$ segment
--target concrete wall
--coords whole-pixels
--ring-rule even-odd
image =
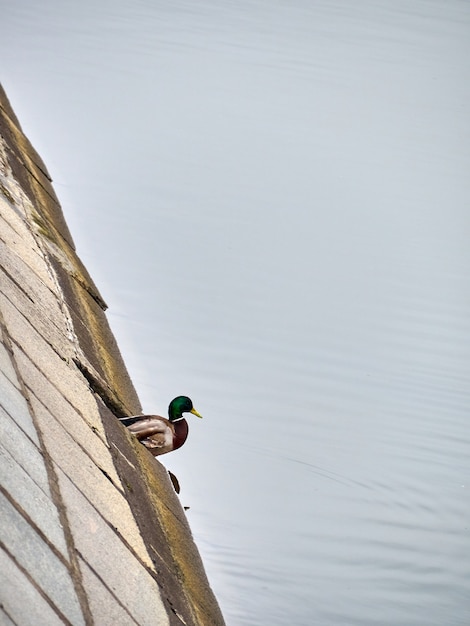
[[[4,93],[0,87],[0,544],[0,623],[22,625],[86,624],[107,625],[224,624],[223,619],[207,579],[184,513],[163,466],[120,425],[115,417],[138,413],[142,410],[105,317],[105,303],[77,256],[46,168],[24,135]]]

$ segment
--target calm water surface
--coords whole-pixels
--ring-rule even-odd
[[[46,3],[19,0],[3,9],[2,80],[25,130],[49,166],[80,253],[110,305],[110,318],[146,411],[163,411],[174,394],[188,393],[206,419],[192,425],[189,443],[163,460],[182,482],[182,499],[214,589],[230,626],[338,625],[449,626],[470,624],[470,393],[469,116],[470,4],[462,1],[267,2],[254,0],[235,3],[166,1]]]

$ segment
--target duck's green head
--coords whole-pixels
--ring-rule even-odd
[[[184,413],[189,412],[201,418],[203,417],[196,411],[190,398],[185,396],[179,396],[172,400],[169,406],[168,412],[170,421],[175,421],[181,419]]]

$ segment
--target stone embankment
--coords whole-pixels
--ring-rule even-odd
[[[104,314],[106,305],[76,253],[47,169],[25,136],[3,91],[0,87],[0,506],[0,573],[0,623],[19,626],[68,624],[73,625],[223,625],[223,619],[207,578],[183,510],[163,466],[121,426],[115,417],[142,412],[140,404]]]

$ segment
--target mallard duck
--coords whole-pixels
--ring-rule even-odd
[[[156,415],[141,415],[119,418],[122,424],[126,426],[151,453],[156,456],[168,453],[181,447],[187,439],[189,426],[182,414],[188,412],[202,418],[193,406],[191,399],[185,396],[179,396],[171,401],[168,409],[169,419]]]

